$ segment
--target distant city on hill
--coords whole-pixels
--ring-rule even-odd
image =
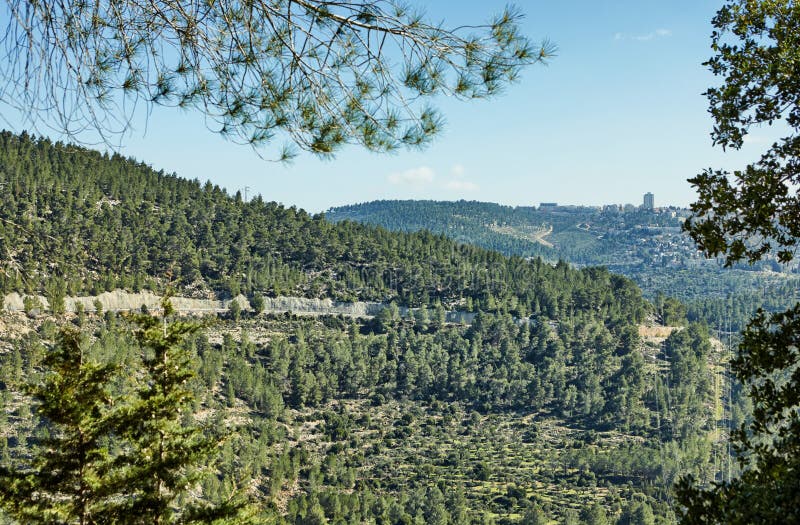
[[[646,296],[653,298],[660,293],[690,302],[715,300],[724,302],[734,296],[745,296],[749,304],[778,308],[783,304],[770,305],[775,297],[795,298],[800,280],[798,265],[785,266],[774,259],[766,259],[753,266],[742,264],[732,268],[724,268],[721,261],[705,258],[681,227],[691,213],[689,209],[672,206],[656,207],[653,193],[643,195],[642,204],[588,206],[568,205],[552,202],[542,202],[537,206],[511,206],[475,201],[430,201],[398,200],[376,201],[332,208],[325,213],[326,218],[335,222],[348,220],[380,226],[390,230],[403,231],[428,230],[454,239],[511,255],[542,258],[554,262],[562,259],[577,267],[606,266],[612,271],[630,277],[639,284]]]

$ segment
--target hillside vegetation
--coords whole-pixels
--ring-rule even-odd
[[[693,472],[702,479],[713,479],[719,466],[711,462],[712,453],[722,454],[724,447],[717,447],[715,400],[725,400],[717,385],[724,376],[712,365],[719,360],[701,326],[675,331],[660,344],[641,342],[634,332],[620,336],[601,324],[576,317],[553,328],[550,323],[519,325],[509,317],[482,313],[470,327],[441,325],[435,319],[408,321],[388,318],[372,321],[278,317],[219,321],[188,343],[195,360],[196,419],[207,424],[209,433],[228,432],[216,469],[202,481],[202,493],[211,500],[221,499],[234,487],[246,487],[266,515],[290,523],[310,523],[311,514],[356,523],[393,523],[406,519],[432,523],[431,514],[440,514],[439,523],[518,523],[532,508],[543,517],[564,521],[595,510],[620,518],[637,503],[664,519],[670,518],[671,488],[679,473]],[[48,425],[37,418],[21,393],[23,378],[35,378],[57,326],[46,318],[30,320],[9,313],[0,362],[3,433],[0,444],[5,461],[24,459]],[[108,312],[104,321],[86,314],[71,318],[87,335],[88,356],[127,363],[128,371],[138,368],[137,350],[125,329],[125,321]]]
[[[715,329],[739,332],[757,308],[762,307],[769,311],[780,311],[800,300],[800,282],[797,265],[780,265],[774,257],[753,265],[739,264],[732,268],[723,268],[721,261],[704,259],[691,239],[680,229],[688,211],[675,208],[653,211],[638,209],[619,210],[614,207],[598,208],[570,206],[552,208],[514,207],[476,201],[395,201],[370,202],[333,208],[325,216],[336,222],[353,221],[380,226],[395,231],[414,232],[424,230],[446,235],[458,241],[496,250],[509,256],[540,257],[550,261],[564,260],[576,266],[604,266],[635,281],[651,300],[660,293],[681,299],[690,305],[689,318],[703,320]]]
[[[623,523],[671,522],[672,484],[680,473],[692,472],[701,480],[719,479],[730,458],[721,446],[728,428],[742,418],[724,372],[724,353],[711,345],[706,326],[688,322],[675,302],[650,306],[632,281],[599,268],[574,269],[567,264],[507,256],[428,233],[398,233],[350,222],[338,224],[257,198],[247,203],[217,187],[156,172],[139,162],[33,138],[2,134],[0,168],[5,190],[0,215],[1,292],[44,293],[50,307],[3,313],[0,334],[0,463],[23,466],[52,430],[25,393],[24,382],[37,380],[61,325],[80,328],[87,359],[125,365],[114,386],[124,395],[124,385],[138,376],[145,358],[130,334],[129,319],[112,312],[65,312],[65,297],[120,289],[160,293],[169,285],[182,295],[229,298],[243,292],[255,305],[265,296],[289,295],[340,300],[371,300],[389,304],[371,318],[300,318],[237,308],[203,321],[205,328],[185,342],[192,358],[194,410],[186,419],[204,425],[208,435],[222,436],[218,462],[209,467],[194,496],[220,502],[238,488],[255,500],[264,521],[296,524],[347,523],[597,523],[606,518]],[[642,323],[652,323],[653,315],[685,326],[664,330],[661,338],[640,337]],[[445,309],[478,312],[471,324],[446,323]],[[399,306],[420,307],[402,318]]]
[[[554,318],[573,311],[598,309],[611,315],[641,321],[646,306],[637,287],[630,281],[600,269],[574,270],[563,264],[555,266],[453,242],[444,236],[427,233],[396,233],[355,223],[333,224],[323,218],[257,198],[244,203],[239,195],[229,196],[219,187],[160,173],[137,161],[38,139],[4,133],[0,135],[0,183],[5,188],[0,198],[0,293],[41,291],[49,296],[95,294],[120,288],[135,292],[145,288],[159,292],[167,285],[198,295],[284,295],[342,300],[372,300],[410,306],[443,304],[449,309],[513,312],[518,318],[541,313]]]

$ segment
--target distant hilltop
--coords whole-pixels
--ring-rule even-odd
[[[671,254],[682,262],[693,261],[698,262],[702,259],[689,238],[681,232],[682,223],[690,213],[688,209],[676,207],[649,208],[653,201],[652,194],[647,194],[642,206],[611,204],[597,206],[575,205],[562,205],[555,202],[543,202],[536,206],[511,206],[475,201],[416,201],[410,200],[378,201],[333,208],[326,213],[327,218],[335,222],[349,220],[377,225],[391,230],[410,231],[426,230],[447,235],[459,241],[503,252],[508,255],[539,256],[549,259],[563,259],[577,265],[619,265],[621,261],[642,262],[642,249],[632,250],[638,239],[660,235],[663,242],[670,246],[660,249],[653,245],[653,251],[660,255]]]
[[[658,213],[668,212],[669,213],[682,214],[684,217],[689,215],[689,209],[672,206],[658,207],[655,206],[655,197],[653,193],[648,192],[643,195],[642,204],[638,206],[629,203],[625,204],[608,204],[592,206],[590,205],[560,205],[556,202],[540,202],[538,209],[540,211],[583,211],[587,210],[598,211],[609,213],[629,213],[637,211],[646,211]]]
[[[642,204],[568,205],[551,202],[540,202],[538,206],[507,206],[494,203],[471,201],[419,201],[409,200],[377,201],[333,208],[326,213],[326,218],[335,222],[348,220],[380,226],[387,229],[410,232],[424,230],[446,235],[458,241],[522,257],[540,257],[550,261],[564,260],[576,266],[603,266],[634,279],[649,297],[661,292],[691,299],[712,295],[722,297],[729,293],[751,289],[758,292],[764,289],[763,279],[777,279],[797,272],[797,267],[782,266],[775,260],[763,261],[757,265],[723,271],[718,261],[705,259],[692,240],[681,228],[691,213],[689,209],[675,206],[655,207],[655,195],[649,192],[643,195]],[[757,275],[764,270],[771,272],[771,276]]]
[[[536,205],[506,205],[484,201],[468,200],[442,201],[428,200],[380,200],[333,207],[325,211],[325,215],[336,215],[349,212],[359,207],[372,206],[378,203],[384,203],[399,206],[407,205],[409,203],[424,203],[433,207],[450,206],[465,206],[471,208],[477,206],[495,209],[540,211],[541,212],[553,212],[557,211],[599,213],[631,213],[641,211],[656,213],[667,213],[686,218],[692,213],[689,208],[673,205],[655,206],[655,195],[649,192],[644,194],[642,204],[638,205],[630,203],[613,203],[593,205],[581,204],[566,204],[543,201]]]

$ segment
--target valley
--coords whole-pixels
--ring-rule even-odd
[[[678,298],[688,305],[690,319],[704,321],[718,331],[741,331],[752,314],[760,307],[773,312],[780,311],[800,301],[800,278],[797,263],[780,264],[775,256],[751,265],[740,263],[726,269],[722,260],[705,259],[681,226],[690,213],[687,209],[668,207],[646,210],[629,205],[600,207],[576,206],[513,207],[477,201],[375,201],[329,209],[325,216],[333,221],[353,221],[405,232],[426,231],[446,235],[454,240],[496,250],[510,256],[539,257],[552,262],[563,260],[577,267],[601,266],[634,280],[648,299],[653,300],[659,295]]]
[[[589,522],[601,515],[615,521],[636,514],[667,523],[674,520],[672,485],[686,472],[708,482],[732,473],[724,439],[747,415],[740,391],[728,388],[727,354],[704,325],[688,319],[679,302],[648,303],[635,283],[606,269],[504,255],[426,232],[404,234],[347,222],[339,224],[259,199],[246,202],[213,186],[158,173],[134,161],[5,134],[0,155],[5,192],[0,231],[3,266],[0,282],[5,298],[0,365],[3,429],[0,454],[6,465],[25,465],[52,432],[26,393],[26,384],[48,377],[47,360],[65,330],[79,330],[82,350],[91,361],[120,368],[107,388],[119,404],[141,388],[150,360],[135,333],[142,316],[160,328],[160,296],[172,293],[175,313],[162,324],[200,322],[180,346],[190,377],[191,423],[218,442],[213,467],[205,469],[193,494],[199,503],[221,502],[234,491],[245,494],[260,520],[270,523],[470,523]]]

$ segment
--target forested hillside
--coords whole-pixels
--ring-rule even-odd
[[[593,207],[565,206],[544,207],[522,206],[513,207],[493,203],[473,201],[426,201],[393,200],[389,201],[376,201],[333,208],[326,213],[334,221],[349,220],[378,225],[392,230],[413,232],[425,229],[437,233],[444,233],[457,240],[474,244],[509,254],[557,259],[562,258],[579,265],[614,265],[619,266],[661,262],[645,259],[648,255],[645,246],[636,246],[638,240],[665,232],[678,233],[682,221],[674,213],[657,213],[636,209],[624,212],[616,209],[603,211]],[[686,242],[674,245],[672,251],[680,250],[685,258],[684,263],[700,259],[695,248],[686,237]]]
[[[672,486],[679,474],[690,472],[707,482],[732,472],[724,444],[727,431],[744,418],[725,374],[725,351],[711,343],[706,326],[688,321],[678,302],[647,303],[633,281],[600,268],[572,269],[568,264],[506,256],[428,233],[403,233],[347,222],[337,224],[257,198],[248,203],[214,186],[155,172],[144,164],[46,140],[3,133],[0,148],[0,251],[2,292],[44,292],[54,305],[66,295],[116,289],[164,291],[169,284],[181,295],[292,295],[373,300],[416,307],[406,319],[391,305],[372,318],[266,316],[238,309],[211,321],[186,341],[192,371],[193,415],[185,414],[185,423],[197,423],[211,436],[222,436],[218,462],[206,468],[193,497],[220,502],[240,488],[256,503],[262,522],[294,524],[355,523],[603,523],[671,522]],[[65,313],[55,306],[49,312],[3,313],[0,317],[0,465],[30,468],[29,459],[54,430],[38,413],[24,384],[47,376],[47,359],[61,326],[78,328],[86,360],[121,367],[110,383],[111,395],[122,396],[139,381],[149,358],[131,335],[130,318],[113,312]],[[470,325],[443,322],[443,307],[479,312]],[[654,317],[683,327],[652,326]]]
[[[219,187],[156,172],[143,163],[41,139],[4,133],[0,135],[0,184],[4,185],[0,206],[0,292],[44,292],[49,296],[108,291],[119,288],[137,291],[145,287],[159,292],[169,283],[181,291],[212,292],[222,295],[291,295],[349,300],[374,300],[412,306],[441,303],[449,308],[471,311],[508,311],[520,317],[541,313],[554,318],[577,311],[600,311],[613,317],[642,320],[645,306],[638,289],[630,281],[595,268],[576,272],[564,264],[555,266],[452,242],[443,235],[394,233],[356,223],[332,224],[323,218],[257,198],[244,203],[239,195],[229,196]]]
[[[459,241],[497,250],[509,256],[538,257],[553,261],[564,260],[576,266],[599,265],[634,280],[648,298],[654,299],[659,293],[678,298],[690,305],[690,319],[704,320],[715,330],[739,332],[757,309],[761,307],[769,311],[780,311],[800,300],[800,278],[797,265],[780,265],[774,257],[751,266],[743,263],[724,269],[722,261],[704,259],[688,235],[680,229],[688,211],[674,208],[653,211],[638,209],[596,208],[572,206],[544,208],[503,206],[498,204],[472,201],[375,201],[330,209],[325,216],[334,221],[353,221],[380,226],[395,231],[414,232],[424,230],[445,235]]]
[[[481,314],[471,326],[445,326],[432,319],[356,321],[333,318],[316,320],[281,317],[219,321],[188,342],[194,370],[195,416],[210,435],[226,434],[216,466],[201,481],[203,498],[220,502],[236,487],[246,487],[266,522],[305,523],[473,523],[528,523],[531,516],[571,523],[593,523],[599,514],[624,523],[653,523],[630,518],[633,513],[671,521],[672,485],[680,473],[694,472],[700,479],[713,479],[726,464],[716,422],[725,396],[718,355],[709,344],[703,328],[697,325],[675,332],[662,343],[643,343],[635,331],[611,329],[584,316],[559,323],[516,324],[511,317]],[[57,328],[53,321],[6,313],[0,358],[1,455],[3,464],[23,462],[48,432],[48,422],[37,417],[23,393],[24,382],[36,378]],[[108,312],[103,319],[84,314],[68,317],[85,332],[86,359],[125,363],[125,377],[139,368],[139,351],[127,332],[127,321]]]

